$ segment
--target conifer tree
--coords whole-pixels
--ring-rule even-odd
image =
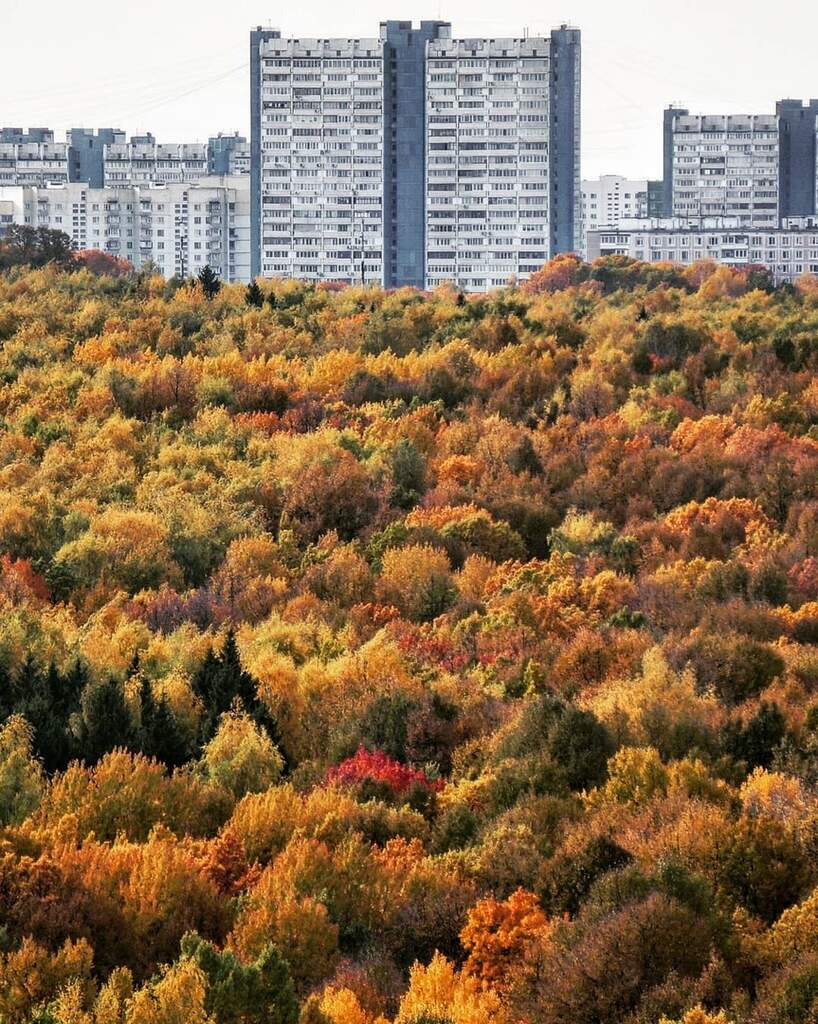
[[[207,263],[199,273],[197,278],[207,299],[212,299],[221,291],[222,284],[216,272]]]
[[[299,1015],[299,1007],[288,966],[273,945],[266,946],[256,960],[249,964],[243,964],[230,950],[220,951],[211,943],[190,932],[181,940],[182,956],[192,959],[205,976],[207,984],[205,1006],[210,1017],[221,1024],[295,1024]]]
[[[265,729],[274,743],[280,747],[280,738],[276,723],[265,707],[257,698],[255,683],[252,676],[242,668],[234,631],[231,627],[226,637],[221,653],[217,656],[211,648],[191,682],[194,692],[202,702],[205,710],[200,723],[199,743],[204,746],[212,739],[217,730],[221,716],[230,709],[238,698],[243,709],[255,723]]]
[[[107,753],[118,747],[131,749],[135,746],[136,732],[132,718],[126,703],[122,685],[114,677],[98,684],[90,683],[83,692],[77,732],[77,750],[79,757],[92,766]]]
[[[254,279],[247,287],[245,297],[246,304],[260,309],[264,303],[264,296],[257,282]]]

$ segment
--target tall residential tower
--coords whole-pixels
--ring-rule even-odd
[[[580,130],[580,33],[564,25],[546,37],[454,40],[446,22],[388,22],[370,39],[282,39],[275,29],[257,29],[251,33],[251,241],[254,274],[429,287],[449,279],[465,290],[478,291],[529,275],[555,253],[580,248],[579,134]]]
[[[818,130],[818,100],[803,101],[786,99],[777,102],[775,114],[690,116],[685,108],[671,107],[665,110],[663,121],[664,189],[664,216],[696,223],[707,217],[734,217],[743,226],[776,228],[783,219],[814,216],[818,210],[818,148],[816,141]]]

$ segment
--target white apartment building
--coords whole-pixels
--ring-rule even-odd
[[[512,277],[521,280],[542,266],[550,254],[549,64],[551,47],[548,37],[523,39],[435,39],[427,44],[426,79],[426,199],[427,203],[426,260],[427,288],[449,280],[469,292],[505,285]]]
[[[768,268],[776,283],[792,282],[805,273],[818,274],[818,218],[788,218],[783,221],[783,227],[767,228],[748,228],[734,218],[708,218],[696,227],[680,219],[656,219],[638,222],[624,222],[615,230],[601,229],[589,232],[589,260],[602,256],[623,255],[648,263],[670,262],[686,265],[702,260],[709,260],[735,267],[762,266]]]
[[[208,175],[207,144],[159,144],[151,137],[142,137],[126,142],[109,144],[104,147],[104,183],[106,187],[130,187],[156,183],[169,184],[196,181]]]
[[[260,45],[260,214],[259,219],[260,271],[264,276],[378,282],[383,280],[384,83],[383,46],[379,39],[295,39],[265,38]]]
[[[68,144],[64,142],[44,141],[6,142],[0,141],[0,187],[7,185],[22,185],[41,186],[53,183],[64,183],[69,181],[69,161]]]
[[[93,188],[82,182],[43,187],[15,186],[0,188],[0,227],[15,223],[60,230],[69,235],[77,249],[98,249],[131,262],[137,269],[151,261],[166,277],[195,275],[208,264],[226,281],[250,282],[250,216],[249,183],[247,176],[202,179],[198,182],[116,188]]]
[[[587,250],[587,232],[604,228],[616,228],[623,219],[643,218],[648,216],[648,183],[647,179],[633,180],[627,179],[619,175],[609,174],[594,180],[582,180],[581,185],[581,234],[583,255]]]
[[[672,215],[692,223],[714,216],[734,216],[743,226],[775,228],[779,223],[779,118],[775,115],[731,116],[705,116],[675,115],[672,120]]]

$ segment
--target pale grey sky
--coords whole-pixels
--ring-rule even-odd
[[[694,112],[773,113],[776,98],[818,96],[818,5],[812,0],[687,0],[673,5],[654,0],[562,0],[553,3],[516,0],[407,0],[387,5],[369,0],[343,3],[317,0],[275,5],[261,0],[0,0],[0,125],[48,125],[60,131],[70,126],[114,126],[129,132],[151,130],[162,141],[203,141],[215,131],[249,130],[249,28],[254,25],[272,25],[293,36],[376,36],[380,20],[442,18],[451,22],[456,36],[540,34],[564,20],[583,29],[583,177],[609,172],[639,177],[659,176],[661,164],[661,111],[670,101],[682,102]]]

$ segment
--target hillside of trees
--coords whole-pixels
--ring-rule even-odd
[[[262,281],[249,287],[80,268],[13,266],[0,276],[0,1023],[5,1024],[810,1024],[818,1011],[818,279],[773,289],[763,272],[557,258],[525,284],[481,296]]]

